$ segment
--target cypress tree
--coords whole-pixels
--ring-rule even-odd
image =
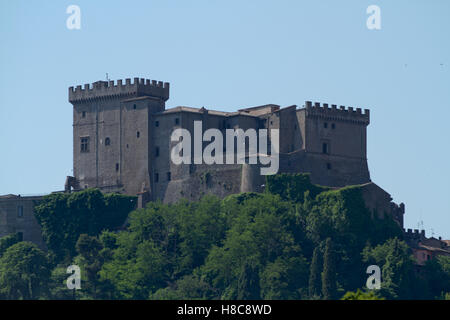
[[[328,300],[336,298],[336,265],[335,256],[332,244],[331,238],[327,238],[325,247],[323,268],[322,277],[322,294],[324,299]]]
[[[310,267],[309,284],[309,294],[310,298],[312,298],[320,296],[321,290],[321,272],[320,268],[322,264],[321,261],[321,254],[319,246],[316,246],[313,252],[313,255]]]
[[[237,294],[237,300],[257,300],[261,299],[260,296],[259,275],[258,268],[255,268],[252,264],[247,262],[243,267],[238,279]]]

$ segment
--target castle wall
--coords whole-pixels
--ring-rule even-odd
[[[35,243],[41,249],[46,250],[46,246],[43,240],[40,227],[34,215],[34,202],[39,201],[42,197],[25,197],[10,195],[0,197],[0,238],[15,233],[21,233],[23,241],[27,241]]]
[[[244,130],[265,128],[269,129],[279,129],[280,172],[309,172],[313,183],[335,187],[370,182],[366,156],[366,128],[369,123],[369,111],[317,103],[306,102],[304,108],[297,109],[296,105],[285,108],[269,105],[244,109],[231,113],[195,108],[181,107],[165,110],[165,102],[168,98],[169,84],[135,78],[133,84],[128,78],[126,84],[100,81],[84,87],[69,88],[69,99],[74,106],[74,175],[80,187],[98,187],[107,192],[122,192],[134,195],[141,192],[147,192],[147,199],[170,201],[186,194],[207,192],[212,191],[222,195],[229,194],[221,189],[203,189],[195,175],[201,172],[212,171],[217,172],[215,179],[223,176],[224,182],[233,180],[231,189],[236,191],[245,190],[257,190],[263,177],[256,179],[253,172],[254,166],[247,167],[228,165],[212,166],[194,163],[194,121],[202,121],[203,132],[210,128],[219,129],[223,134],[224,152],[226,148],[226,130],[239,128]],[[191,134],[191,165],[175,165],[171,160],[171,148],[179,142],[170,142],[171,133],[177,128],[187,129]],[[81,152],[81,137],[89,137],[89,152]],[[203,142],[203,149],[211,142]]]

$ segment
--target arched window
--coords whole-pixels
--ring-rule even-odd
[[[110,139],[108,136],[105,140],[105,146],[109,146],[110,144]]]

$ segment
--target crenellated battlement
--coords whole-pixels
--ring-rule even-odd
[[[425,230],[414,229],[403,229],[405,236],[412,238],[416,238],[425,237]]]
[[[85,84],[82,88],[81,84],[75,87],[69,87],[69,102],[73,103],[96,100],[97,99],[108,99],[117,97],[148,96],[158,97],[166,101],[169,97],[169,83],[165,82],[135,77],[133,81],[129,78],[125,79],[125,83],[123,80],[111,81],[98,81],[91,84]]]
[[[322,104],[318,102],[313,103],[310,101],[305,101],[305,105],[306,111],[307,116],[313,116],[324,117],[328,119],[331,119],[347,121],[353,121],[362,123],[368,125],[370,121],[370,109],[364,109],[364,113],[361,108],[356,108],[350,107],[346,108],[345,106],[338,106],[334,104],[330,105],[326,103]]]

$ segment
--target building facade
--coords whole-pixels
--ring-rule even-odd
[[[241,109],[235,112],[227,112],[181,106],[166,109],[166,102],[169,98],[169,83],[134,78],[134,80],[102,81],[69,88],[69,100],[73,107],[73,177],[68,177],[65,190],[77,190],[95,186],[106,192],[118,192],[141,196],[142,203],[159,199],[165,202],[172,202],[182,198],[194,200],[209,192],[222,197],[226,195],[243,191],[262,191],[265,177],[255,173],[258,166],[247,164],[186,164],[176,165],[171,161],[170,152],[175,143],[170,138],[173,130],[180,127],[194,133],[194,121],[202,121],[202,131],[213,128],[219,130],[224,134],[226,129],[279,129],[279,173],[310,172],[312,183],[334,187],[339,187],[370,182],[366,151],[367,127],[370,121],[370,110],[309,102],[299,107],[294,105],[283,108],[273,104]]]
[[[43,240],[40,226],[35,218],[34,205],[43,197],[39,196],[23,196],[10,194],[6,195],[0,196],[0,238],[11,234],[18,233],[20,238],[24,241],[29,241],[34,243],[40,248],[45,250],[46,246]]]

